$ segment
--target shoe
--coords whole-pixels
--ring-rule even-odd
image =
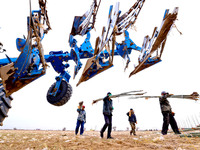
[[[100,135],[102,139],[103,137],[103,132],[100,132]]]
[[[163,134],[161,135],[167,135],[167,133],[160,132]]]
[[[181,134],[179,131],[177,132],[174,133],[176,134]]]
[[[107,139],[114,139],[114,138],[110,136],[111,137],[107,137]]]

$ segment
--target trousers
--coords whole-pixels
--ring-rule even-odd
[[[100,132],[104,133],[104,132],[108,126],[107,138],[108,136],[108,138],[111,137],[112,125],[112,115],[105,115],[104,113],[104,117],[105,123],[103,127]]]
[[[82,135],[84,131],[84,123],[86,122],[78,120],[77,120],[75,132],[76,136],[78,134],[79,128],[81,125],[80,131],[80,135]]]
[[[176,133],[180,132],[179,131],[176,121],[174,117],[171,113],[172,112],[162,112],[163,117],[163,121],[162,132],[161,130],[162,134],[167,134],[169,123],[171,126],[172,130]]]
[[[130,122],[131,129],[130,134],[135,134],[135,123],[134,122]]]

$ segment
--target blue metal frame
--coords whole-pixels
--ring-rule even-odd
[[[70,66],[68,62],[69,60],[73,60],[76,64],[75,69],[74,78],[82,66],[81,59],[95,57],[95,61],[97,58],[102,68],[99,68],[97,67],[95,63],[92,64],[89,71],[87,73],[86,78],[90,78],[101,72],[103,68],[109,68],[113,66],[109,61],[103,62],[103,58],[107,58],[111,56],[112,51],[109,53],[106,49],[101,51],[97,56],[94,56],[95,51],[92,47],[90,40],[91,36],[90,37],[90,32],[93,27],[89,26],[89,22],[87,27],[83,31],[82,33],[87,36],[79,48],[77,42],[74,35],[70,33],[69,42],[71,49],[70,53],[61,51],[51,51],[48,55],[44,55],[44,58],[47,63],[51,63],[55,71],[60,75],[56,77],[56,83],[55,90],[51,94],[55,96],[57,94],[61,81],[64,80],[69,81],[71,77],[67,70]],[[14,64],[14,74],[12,80],[12,84],[16,81],[29,79],[34,80],[44,75],[45,73],[45,69],[40,67],[41,65],[40,52],[38,48],[35,48],[41,43],[37,43],[32,44],[32,36],[36,31],[30,27],[30,23],[36,22],[39,20],[34,20],[30,21],[35,13],[39,15],[38,19],[40,20],[41,10],[34,10],[28,18],[28,35],[27,39],[23,39],[17,38],[16,41],[17,48],[21,53],[18,58],[2,59],[0,61],[0,66],[4,66],[10,63],[10,59]],[[120,55],[123,59],[128,58],[128,61],[130,61],[129,54],[131,54],[132,50],[141,51],[141,47],[137,46],[130,38],[129,33],[126,28],[124,32],[125,36],[124,42],[120,43],[115,42],[116,48],[113,53],[113,55]],[[83,22],[86,17],[76,17],[73,26],[74,30],[78,29],[79,25]],[[150,65],[157,63],[161,61],[160,59],[148,58],[144,65]],[[108,23],[113,19],[111,17],[113,6],[110,6],[109,13],[109,18]],[[40,32],[38,34],[41,40],[44,38],[45,32],[41,35]],[[164,19],[165,17],[169,10],[165,10]],[[112,25],[107,28],[111,28],[115,28]],[[36,29],[40,30],[38,25]],[[119,15],[122,11],[118,11]],[[77,35],[81,33],[76,32]],[[142,3],[145,0],[141,0]]]

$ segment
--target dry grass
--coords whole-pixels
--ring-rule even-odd
[[[0,130],[0,150],[30,150],[34,149],[41,150],[63,150],[67,149],[72,150],[80,149],[82,150],[87,149],[91,150],[96,149],[124,149],[129,150],[127,149],[141,150],[156,149],[160,149],[165,150],[163,149],[183,150],[183,149],[187,150],[191,150],[200,149],[200,138],[191,138],[185,137],[181,138],[179,135],[175,135],[172,133],[168,133],[170,134],[164,136],[159,133],[161,132],[155,131],[138,131],[136,136],[130,136],[128,131],[121,132],[117,131],[112,133],[112,136],[116,139],[109,139],[103,138],[102,140],[99,136],[99,132],[95,131],[86,131],[83,136],[75,136],[73,131],[40,131],[34,130],[36,131],[26,130]]]

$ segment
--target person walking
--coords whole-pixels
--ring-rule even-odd
[[[169,97],[172,95],[164,91],[162,92],[161,93],[161,97],[159,99],[161,110],[163,117],[163,124],[161,133],[164,135],[168,134],[167,133],[169,124],[171,125],[171,127],[175,134],[181,134],[178,128],[176,121],[174,117],[175,113],[173,112],[172,111],[171,105],[170,104],[168,100],[167,101],[167,97]]]
[[[112,116],[113,106],[112,99],[110,97],[112,94],[109,92],[108,92],[106,97],[104,97],[103,102],[103,112],[105,123],[103,127],[100,132],[101,139],[102,137],[103,139],[103,134],[107,127],[108,127],[107,138],[108,139],[113,139],[113,137],[111,137],[112,127]]]
[[[127,112],[128,120],[130,124],[131,128],[130,135],[133,135],[131,134],[136,135],[136,130],[135,132],[136,126],[135,124],[137,124],[137,121],[136,116],[132,108],[131,108],[129,112]]]
[[[77,136],[79,129],[80,125],[81,126],[80,131],[80,135],[82,135],[84,131],[84,125],[86,122],[86,114],[85,107],[86,106],[82,105],[82,103],[79,103],[78,110],[77,108],[78,116],[76,126],[75,133]]]

